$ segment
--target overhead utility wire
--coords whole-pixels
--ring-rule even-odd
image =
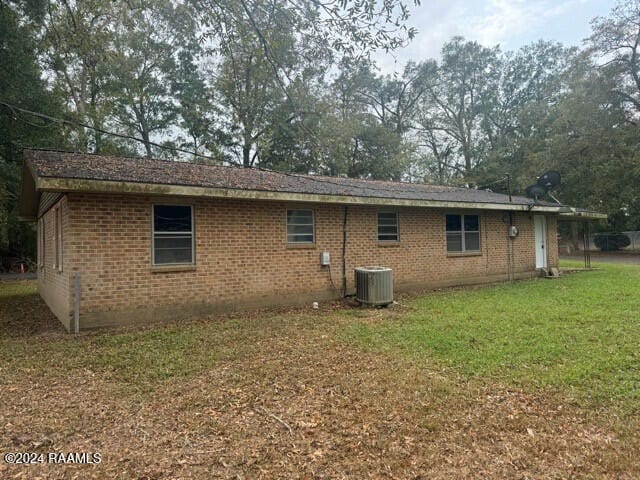
[[[54,123],[86,128],[104,134],[148,144],[160,149],[183,153],[214,161],[220,160],[211,156],[176,147],[172,147],[145,140],[135,136],[113,132],[78,121],[59,118],[22,108],[0,100],[0,105],[5,105],[15,116],[15,111],[17,111],[47,120]],[[278,174],[298,179],[302,178],[314,181],[315,182],[337,186],[342,188],[351,186],[347,184],[335,182],[326,178],[322,178],[309,174],[299,174],[277,171],[257,166],[253,166],[249,168],[269,173]],[[466,187],[445,187],[445,189],[433,190],[423,190],[422,193],[445,193],[457,191],[468,191],[473,189]],[[398,193],[398,188],[390,189],[378,186],[377,185],[376,190],[396,194]],[[232,163],[226,168],[246,168],[237,162],[229,162]],[[407,185],[428,185],[426,184],[415,184],[407,183]],[[363,179],[345,179],[350,180],[358,181]],[[488,184],[491,185],[498,183],[502,180]]]
[[[55,117],[42,113],[29,110],[1,101],[0,104],[5,106],[15,114],[15,110],[28,114],[56,123],[83,127],[104,134],[113,136],[124,139],[132,140],[148,144],[161,149],[171,150],[182,153],[188,154],[213,160],[217,160],[215,158],[177,147],[170,147],[151,141],[146,141],[138,137],[114,132],[90,125],[80,121],[63,119]]]

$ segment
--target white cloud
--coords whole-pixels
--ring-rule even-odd
[[[511,39],[543,30],[544,25],[551,19],[569,12],[577,1],[571,0],[562,2],[544,1],[533,2],[524,0],[490,0],[484,14],[471,17],[471,26],[469,38],[476,40],[485,45],[509,44]]]
[[[392,55],[379,54],[375,57],[383,71],[387,73],[399,68],[409,59],[420,60],[439,57],[442,45],[454,35],[460,35],[470,40],[475,40],[486,46],[502,45],[503,49],[511,50],[541,38],[561,41],[577,45],[588,32],[590,19],[597,15],[605,15],[611,8],[615,0],[489,0],[485,1],[473,0],[423,0],[423,5],[415,9],[409,23],[418,28],[419,33],[410,45]]]

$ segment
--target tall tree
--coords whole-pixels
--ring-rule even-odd
[[[407,99],[414,94],[409,92],[411,81],[404,83],[375,75],[369,61],[345,58],[341,63],[339,73],[332,84],[325,101],[329,109],[320,123],[322,142],[321,164],[324,172],[333,175],[346,175],[352,177],[397,180],[401,179],[406,171],[410,157],[410,148],[404,136],[409,124],[408,112],[411,108]],[[395,82],[392,86],[387,83]]]
[[[537,149],[531,149],[527,154],[529,161],[524,173],[533,178],[546,168],[558,169],[564,174],[563,183],[558,193],[564,202],[592,208],[609,214],[613,229],[640,228],[640,197],[637,186],[640,182],[640,156],[638,152],[638,127],[627,122],[622,100],[611,92],[611,79],[598,75],[592,71],[579,76],[573,85],[571,93],[555,106],[550,114],[549,129],[544,142],[539,142]]]
[[[487,107],[482,124],[482,128],[489,144],[486,160],[481,167],[474,172],[474,179],[481,184],[489,183],[509,173],[515,180],[524,167],[525,155],[531,141],[535,142],[544,131],[545,116],[566,94],[569,88],[567,83],[569,70],[576,60],[576,48],[566,48],[559,43],[539,41],[523,47],[515,53],[508,52],[500,57],[499,77],[491,103]]]
[[[217,130],[215,118],[218,113],[213,99],[214,93],[211,87],[206,82],[197,63],[197,50],[188,48],[178,53],[178,59],[171,89],[177,103],[177,114],[179,118],[179,126],[183,131],[177,139],[180,148],[192,150],[196,155],[193,160],[198,161],[198,154],[209,154],[220,151],[215,147]]]
[[[401,74],[388,75],[370,82],[371,92],[364,91],[360,92],[380,122],[385,126],[402,135],[406,133],[412,128],[417,112],[421,98],[427,95],[432,73],[432,64],[428,62],[420,63],[409,61],[405,66]]]
[[[99,0],[62,0],[58,2],[46,1],[46,13],[43,24],[44,30],[42,59],[56,87],[63,94],[75,121],[89,125],[95,129],[79,127],[74,131],[73,140],[77,148],[87,151],[101,152],[103,136],[98,130],[104,127],[108,113],[105,109],[106,98],[104,86],[108,72],[106,65],[108,58],[108,47],[112,42],[114,15],[112,5]]]
[[[278,76],[278,71],[274,66],[276,61],[280,69],[284,69],[287,77],[291,78],[296,67],[296,60],[292,52],[296,52],[295,39],[281,9],[277,8],[267,11],[259,7],[252,10],[242,2],[231,1],[229,10],[236,9],[235,20],[245,17],[244,22],[230,21],[222,26],[226,29],[225,38],[220,41],[218,51],[222,57],[215,85],[220,93],[223,106],[227,110],[229,122],[228,130],[236,139],[241,164],[245,167],[253,167],[259,158],[260,151],[257,147],[258,143],[267,131],[275,113],[285,100],[288,88]]]
[[[154,156],[154,138],[166,133],[174,126],[178,114],[171,89],[177,70],[175,54],[181,51],[182,45],[176,41],[179,37],[169,20],[177,14],[171,2],[167,1],[159,1],[150,5],[131,6],[123,1],[113,40],[113,48],[107,62],[109,69],[109,91],[112,100],[114,120],[130,134],[141,138],[147,158]],[[169,148],[173,142],[165,141]],[[166,152],[156,152],[160,155]]]
[[[617,78],[612,91],[630,105],[636,112],[640,114],[640,0],[623,0],[618,2],[608,17],[599,17],[593,20],[592,25],[593,32],[588,41],[591,53],[598,59],[599,67],[604,70],[606,75]]]
[[[336,53],[365,55],[378,48],[391,49],[396,48],[415,35],[415,30],[405,25],[410,12],[403,0],[393,0],[379,4],[374,0],[368,0],[355,2],[302,0],[233,0],[229,2],[206,0],[199,3],[203,30],[207,39],[222,51],[223,62],[221,90],[227,92],[224,97],[234,103],[236,129],[242,137],[239,147],[242,152],[242,165],[253,165],[259,159],[260,151],[256,149],[256,142],[262,143],[264,133],[269,127],[266,123],[259,128],[261,110],[239,109],[241,97],[246,99],[250,88],[254,89],[254,104],[276,109],[280,118],[280,133],[289,130],[286,123],[295,122],[298,129],[308,130],[310,120],[305,118],[304,103],[307,96],[295,97],[295,90],[300,83],[307,84],[307,79],[300,79],[300,69],[294,68],[302,59],[307,66],[315,62],[319,68],[329,56]],[[291,115],[282,115],[283,109],[275,106],[283,101],[289,105]],[[260,97],[268,91],[272,92],[266,96],[278,102],[261,102]],[[230,56],[230,47],[239,50],[235,57]],[[248,71],[257,81],[246,82]],[[309,136],[315,137],[314,132],[308,131]],[[248,69],[248,61],[254,62]],[[316,145],[319,139],[314,138]]]
[[[428,83],[428,95],[424,96],[421,127],[429,132],[428,136],[437,138],[443,136],[455,145],[455,150],[459,160],[451,166],[463,175],[469,176],[478,165],[486,158],[487,140],[481,127],[481,123],[494,99],[499,69],[498,55],[500,49],[483,47],[476,42],[468,42],[460,37],[456,37],[442,47],[442,62],[437,67],[435,80]]]
[[[4,260],[0,268],[11,266],[4,263],[14,257],[31,257],[35,251],[35,237],[33,225],[17,221],[17,207],[22,169],[21,152],[24,147],[62,148],[66,146],[59,125],[37,119],[14,108],[0,104],[0,256]],[[43,112],[52,116],[59,116],[63,109],[62,101],[56,95],[48,90],[37,60],[36,33],[40,27],[45,5],[33,1],[25,5],[21,2],[0,3],[0,97],[0,101],[27,110]]]
[[[244,25],[253,29],[256,35],[262,37],[266,31],[253,15],[259,11],[261,16],[278,9],[285,17],[285,23],[301,37],[313,38],[335,52],[341,52],[353,56],[358,56],[377,49],[391,50],[401,47],[417,33],[416,29],[407,25],[410,13],[408,2],[401,0],[388,0],[381,3],[376,0],[329,0],[321,2],[314,0],[235,0],[231,2],[216,0],[193,0],[201,13],[202,26],[206,36],[217,42],[224,39],[228,24]],[[264,43],[265,53],[269,54],[269,47]],[[413,5],[419,5],[419,0],[413,0]]]

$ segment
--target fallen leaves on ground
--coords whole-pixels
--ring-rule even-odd
[[[115,377],[86,369],[29,370],[25,375],[9,370],[20,365],[3,364],[0,394],[0,451],[101,452],[102,462],[97,465],[46,465],[14,466],[0,463],[0,478],[162,479],[195,478],[378,478],[401,479],[501,478],[516,479],[597,477],[602,478],[638,478],[640,469],[634,458],[638,440],[620,441],[609,419],[587,414],[557,396],[522,391],[478,379],[470,380],[440,370],[427,362],[413,362],[395,355],[363,351],[338,339],[334,332],[350,318],[333,314],[330,310],[311,315],[293,310],[268,321],[270,328],[257,335],[230,336],[227,345],[231,353],[208,369],[195,374],[156,381],[141,391]],[[375,323],[393,312],[372,310],[367,313]],[[226,340],[203,338],[214,349]],[[85,355],[93,355],[94,344],[87,341]],[[62,337],[55,327],[52,334],[52,341]],[[230,331],[220,328],[222,338]]]

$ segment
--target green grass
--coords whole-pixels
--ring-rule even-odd
[[[83,333],[78,336],[68,334],[37,294],[35,281],[22,282],[0,282],[0,385],[11,383],[14,379],[38,377],[45,382],[66,376],[71,378],[94,375],[107,380],[121,393],[146,394],[161,388],[171,382],[180,382],[213,369],[225,362],[241,361],[263,351],[265,357],[278,354],[269,349],[276,348],[274,340],[287,337],[290,331],[316,336],[324,334],[322,320],[332,321],[329,316],[301,314],[283,314],[252,312],[221,318],[213,318],[166,325],[153,325],[143,329],[111,330]]]
[[[59,376],[65,371],[72,375],[97,374],[110,379],[126,389],[145,390],[152,385],[164,380],[186,376],[203,371],[212,366],[225,356],[227,349],[201,337],[204,332],[186,328],[163,328],[136,333],[91,336],[77,339],[72,337],[51,339],[35,339],[21,338],[0,342],[0,361],[13,364],[14,369],[11,373],[28,375],[35,372],[41,375]]]
[[[93,374],[108,378],[117,386],[128,391],[143,392],[154,388],[166,381],[180,379],[206,371],[222,361],[243,356],[253,348],[256,341],[275,334],[282,327],[277,320],[268,318],[263,321],[256,319],[201,322],[193,322],[180,325],[155,326],[145,329],[126,331],[104,331],[76,336],[67,334],[37,295],[35,282],[2,282],[0,286],[0,366],[0,380],[10,381],[11,377],[36,375],[46,377]]]
[[[504,383],[537,388],[542,387],[561,390],[565,395],[592,406],[613,406],[629,413],[640,408],[640,266],[596,265],[601,269],[586,273],[575,273],[556,280],[540,279],[482,288],[439,292],[416,299],[412,312],[398,320],[376,323],[366,322],[352,323],[347,329],[347,336],[367,347],[433,360],[439,365],[452,368],[468,376],[490,377]]]
[[[408,308],[382,314],[382,320],[372,320],[367,311],[352,309],[313,315],[288,314],[246,315],[221,322],[215,320],[129,331],[112,331],[75,337],[65,333],[36,294],[34,282],[0,283],[0,366],[0,375],[6,382],[17,376],[99,375],[109,379],[120,389],[138,392],[161,388],[163,382],[199,374],[227,361],[234,361],[271,346],[276,339],[297,331],[302,342],[313,342],[317,336],[335,335],[353,342],[354,346],[408,356],[428,363],[446,374],[449,370],[469,377],[486,378],[535,390],[542,388],[556,390],[566,397],[596,408],[613,406],[617,410],[628,413],[640,410],[640,266],[596,265],[601,268],[592,272],[571,274],[557,280],[533,280],[472,289],[443,290],[412,300]],[[298,347],[302,356],[306,346],[301,342]]]

